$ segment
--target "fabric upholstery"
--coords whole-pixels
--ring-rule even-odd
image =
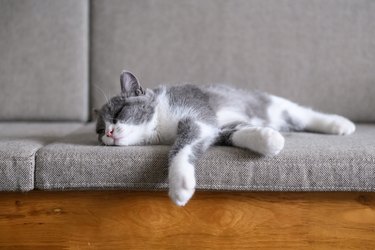
[[[281,190],[300,191],[375,191],[375,125],[360,125],[357,132],[350,136],[339,136],[308,133],[285,133],[286,141],[285,149],[278,156],[271,158],[262,157],[247,150],[229,147],[213,147],[199,161],[196,169],[198,188],[213,190],[262,190],[277,191]],[[162,189],[167,187],[167,158],[169,146],[132,146],[124,147],[102,146],[98,144],[93,125],[88,125],[71,134],[62,140],[48,145],[39,150],[36,157],[36,187],[40,189],[125,189]]]
[[[24,191],[34,189],[34,177],[35,155],[36,151],[43,146],[56,140],[60,137],[65,135],[75,130],[81,125],[77,123],[55,123],[51,124],[47,123],[4,123],[0,123],[0,174],[1,178],[0,185],[0,191],[16,191],[20,190]]]
[[[0,0],[0,84],[1,88],[0,95],[0,121],[9,120],[58,120],[83,121],[87,120],[88,110],[88,2],[84,0],[77,1],[73,0],[62,1],[58,0],[15,0]]]
[[[117,0],[104,1],[93,0],[91,11],[92,22],[91,45],[91,74],[92,84],[91,93],[92,103],[95,108],[99,107],[104,103],[105,99],[99,88],[109,95],[119,94],[119,74],[123,68],[133,71],[138,76],[145,86],[154,86],[161,83],[177,83],[186,82],[201,83],[227,82],[243,88],[255,88],[288,98],[323,111],[337,113],[358,121],[375,121],[375,97],[375,2],[371,0],[343,0],[339,1],[315,0],[267,0],[235,0],[231,1],[211,0],[156,0],[131,1]]]

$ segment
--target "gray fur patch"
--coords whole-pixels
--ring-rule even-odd
[[[100,116],[98,117],[103,119],[103,121],[107,121],[111,123],[115,123],[118,121],[115,121],[116,118],[118,114],[122,109],[124,105],[124,98],[120,96],[115,96],[108,101],[108,103],[104,104],[97,114]]]
[[[280,130],[285,132],[292,131],[302,131],[304,130],[304,126],[299,122],[295,119],[293,119],[292,115],[287,111],[286,110],[282,112],[282,119],[285,121],[286,125],[287,126],[283,126]]]
[[[189,160],[188,158],[189,163],[193,164],[193,166],[200,157],[201,157],[205,150],[204,146],[204,142],[202,141],[197,143],[192,147],[192,153],[193,154],[189,155]]]
[[[226,146],[231,146],[233,145],[232,138],[232,134],[238,130],[232,129],[234,130],[227,130],[221,131],[216,141],[215,140],[215,145]]]
[[[96,128],[96,132],[98,135],[98,139],[100,143],[103,143],[101,138],[104,136],[106,127],[105,123],[102,116],[100,114],[97,119]]]
[[[265,121],[266,123],[269,122],[270,118],[268,117],[268,113],[267,111],[271,101],[269,95],[265,93],[258,91],[254,91],[250,93],[252,98],[249,98],[245,103],[246,106],[245,111],[247,115],[251,118],[257,117],[258,118]]]
[[[209,95],[210,99],[210,105],[215,112],[217,112],[224,108],[230,108],[238,111],[242,113],[251,119],[254,118],[258,118],[268,124],[270,119],[269,119],[267,111],[271,103],[271,99],[268,94],[258,91],[246,91],[233,88],[228,86],[222,85],[212,85],[206,88],[206,90]]]
[[[201,120],[209,124],[216,124],[216,117],[214,111],[209,104],[209,95],[201,90],[199,87],[192,85],[188,84],[186,85],[174,86],[167,89],[167,95],[169,99],[169,102],[172,108],[183,107],[188,107],[196,111],[197,119]]]
[[[103,119],[102,123],[105,121],[115,124],[118,122],[130,124],[134,125],[138,125],[151,120],[155,112],[156,101],[155,100],[155,94],[150,90],[148,90],[148,94],[146,95],[131,97],[116,96],[110,99],[108,103],[104,105],[99,112],[99,118]]]
[[[124,123],[130,124],[137,125],[141,124],[145,122],[149,122],[152,118],[155,112],[155,108],[156,104],[153,100],[149,100],[147,99],[143,101],[125,102],[124,106],[117,116],[116,119],[121,122]]]
[[[200,133],[200,129],[198,125],[193,121],[189,118],[188,118],[181,120],[178,124],[177,133],[177,137],[170,151],[169,156],[169,160],[170,160],[182,149],[187,145],[193,143],[195,139],[196,141],[198,138]]]
[[[251,126],[252,125],[240,122],[238,123],[232,123],[222,127],[218,137],[216,139],[215,144],[218,145],[224,145],[231,146],[233,145],[232,138],[233,133],[234,133],[239,130],[243,127]]]

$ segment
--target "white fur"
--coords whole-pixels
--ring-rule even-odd
[[[221,108],[216,114],[217,120],[220,127],[221,127],[234,122],[243,122],[247,123],[251,120],[244,114],[240,110],[236,110],[233,108]]]
[[[171,112],[169,102],[164,89],[163,91],[158,98],[158,103],[155,110],[155,114],[157,123],[157,133],[161,144],[172,144],[174,141],[176,137],[177,133],[177,127],[179,119],[179,117],[178,117]]]
[[[200,129],[200,135],[198,141],[199,142],[203,141],[207,144],[207,148],[211,144],[213,140],[217,137],[220,131],[219,129],[210,125],[200,122],[196,122]]]
[[[259,118],[255,117],[251,119],[249,123],[249,124],[253,126],[258,127],[264,126],[265,122],[265,121]]]
[[[298,117],[298,121],[304,128],[308,122],[311,111],[310,109],[302,107],[286,99],[279,97],[270,95],[271,100],[271,104],[269,108],[268,109],[268,116],[270,119],[270,124],[269,126],[277,130],[279,130],[286,125],[286,121],[283,119],[282,115],[283,111],[288,111],[288,113],[293,115],[293,117]]]
[[[115,145],[123,146],[134,145],[148,144],[149,141],[152,136],[150,129],[150,123],[145,123],[138,125],[131,125],[119,123],[120,124],[116,124],[116,128],[120,132],[116,133],[116,130],[114,134],[115,138]]]
[[[164,89],[162,93],[159,95],[155,113],[157,124],[157,132],[159,140],[159,143],[164,144],[173,144],[176,138],[177,134],[177,129],[179,121],[186,117],[195,117],[198,115],[196,110],[195,110],[190,107],[177,107],[171,108],[169,102],[168,98]],[[211,129],[211,133],[217,132],[216,128],[211,127],[207,130]],[[200,125],[203,129],[204,127],[202,122]]]
[[[189,155],[191,155],[191,146],[186,146],[181,150],[177,154],[172,160],[169,167],[169,195],[174,203],[180,206],[184,206],[190,199],[193,195],[195,191],[195,187],[196,183],[194,166],[189,162]]]
[[[282,112],[286,110],[292,116],[295,121],[299,123],[304,130],[323,133],[342,135],[347,135],[352,134],[355,130],[355,125],[351,121],[344,117],[338,115],[326,114],[319,112],[315,111],[311,109],[300,106],[286,99],[279,97],[271,96],[272,103],[268,110],[268,115],[271,119],[270,127],[279,130],[285,125],[285,121],[282,116]]]
[[[107,137],[105,134],[103,137],[102,135],[102,139],[101,137],[103,143],[106,145],[114,145],[114,139],[110,137]]]
[[[156,138],[156,134],[155,130],[156,126],[156,120],[152,119],[150,122],[146,122],[142,124],[137,125],[125,124],[120,122],[116,124],[110,124],[106,122],[106,133],[114,129],[113,133],[113,137],[109,137],[105,134],[102,138],[103,143],[107,145],[129,146],[130,145],[139,145],[150,144],[157,140]]]
[[[355,130],[355,125],[350,121],[344,117],[336,115],[320,114],[316,114],[311,117],[311,118],[310,122],[307,127],[308,130],[324,133],[340,135],[347,135],[352,134]]]
[[[285,141],[284,137],[277,131],[271,128],[259,127],[246,127],[237,131],[233,134],[232,141],[234,145],[242,148],[246,148],[264,155],[268,156],[272,156],[276,155],[283,149]]]

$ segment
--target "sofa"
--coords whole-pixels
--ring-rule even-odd
[[[211,0],[148,0],[134,1],[106,0],[64,0],[0,0],[0,192],[0,198],[24,197],[51,197],[50,191],[65,191],[52,194],[76,194],[83,190],[101,195],[126,193],[133,197],[140,191],[139,196],[145,198],[149,194],[164,198],[165,206],[172,206],[166,198],[169,145],[113,147],[100,145],[95,134],[95,118],[92,111],[104,104],[106,98],[120,93],[119,74],[125,68],[138,75],[144,87],[153,88],[160,84],[204,83],[227,83],[239,88],[258,89],[290,99],[324,112],[340,114],[354,121],[357,126],[356,132],[348,137],[307,133],[285,133],[285,149],[276,157],[263,157],[243,149],[214,146],[199,161],[196,169],[198,196],[212,193],[225,196],[224,201],[252,194],[256,191],[270,191],[285,195],[290,192],[323,191],[347,192],[365,197],[371,211],[369,232],[375,228],[373,194],[375,181],[375,2],[370,0],[305,0],[301,1],[289,0],[235,0],[231,1]],[[188,205],[186,209],[197,200],[193,198]],[[328,197],[337,197],[333,192]]]

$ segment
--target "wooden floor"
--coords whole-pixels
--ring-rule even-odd
[[[52,192],[33,191],[28,193],[0,193],[0,249],[7,249],[199,249],[206,248],[229,249],[353,249],[375,249],[375,193],[222,193],[198,192],[186,207],[177,207],[172,204],[164,192],[128,192],[118,191]]]

